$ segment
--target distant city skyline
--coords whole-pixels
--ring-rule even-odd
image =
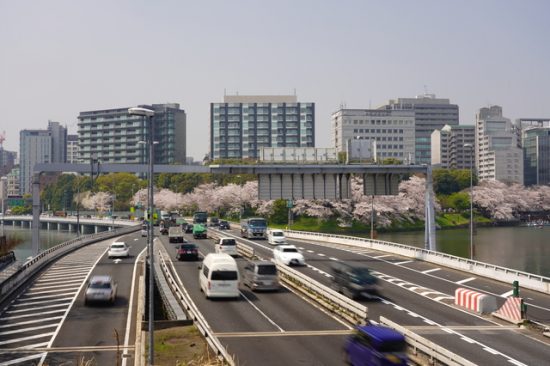
[[[124,1],[86,3],[63,0],[48,2],[31,0],[23,2],[0,2],[0,41],[3,46],[3,56],[0,60],[0,99],[4,108],[0,121],[0,132],[6,130],[5,150],[18,151],[20,129],[46,129],[49,120],[58,121],[75,134],[79,112],[129,105],[178,102],[187,115],[187,154],[199,160],[208,152],[209,103],[222,102],[224,95],[295,95],[316,105],[316,147],[330,147],[331,115],[340,108],[376,108],[398,98],[409,98],[429,92],[460,107],[460,125],[474,125],[477,110],[492,105],[500,105],[509,119],[550,116],[550,25],[545,17],[550,11],[550,2],[544,0],[443,2],[434,0],[380,2],[368,1],[279,1],[275,3],[246,1],[195,3],[173,1],[147,2]]]

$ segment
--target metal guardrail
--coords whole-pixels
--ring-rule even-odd
[[[159,255],[163,272],[168,283],[171,287],[174,294],[180,303],[182,307],[187,313],[206,340],[212,350],[214,350],[219,358],[225,360],[229,366],[235,366],[236,364],[233,358],[219,340],[213,333],[209,325],[200,312],[192,300],[189,294],[178,277],[173,275],[176,272],[172,262],[167,263],[163,255]]]
[[[114,226],[133,226],[139,224],[140,222],[135,220],[119,219],[113,219],[109,217],[95,218],[86,218],[81,216],[78,220],[79,224],[84,225],[103,225]],[[62,217],[58,216],[40,215],[40,221],[44,223],[52,223],[77,224],[77,218],[74,216],[70,216]],[[32,215],[9,215],[0,217],[0,221],[23,221],[31,223],[33,218]]]
[[[289,267],[285,265],[276,263],[279,273],[279,278],[288,285],[322,305],[328,310],[340,316],[353,324],[364,324],[368,316],[368,311],[367,307],[343,295]]]
[[[298,231],[289,230],[285,230],[285,235],[290,238],[320,241],[342,244],[383,251],[417,259],[472,273],[503,282],[510,283],[514,281],[519,281],[521,286],[533,290],[545,293],[550,294],[550,278],[486,263],[438,252],[391,242],[349,236]]]
[[[380,316],[380,324],[387,326],[396,330],[404,335],[407,343],[412,349],[413,353],[416,355],[418,351],[429,358],[429,365],[437,365],[436,361],[438,361],[445,365],[454,366],[476,366],[476,364],[467,360],[460,356],[436,344],[398,324],[384,317]]]
[[[132,226],[99,233],[95,234],[83,235],[79,237],[62,243],[46,250],[25,262],[15,271],[8,277],[3,280],[0,284],[0,302],[4,301],[12,293],[22,284],[30,278],[48,263],[62,256],[83,246],[105,239],[139,230],[140,226]]]

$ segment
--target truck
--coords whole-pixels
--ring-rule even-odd
[[[196,211],[193,216],[193,224],[205,224],[206,226],[208,215],[208,213],[203,211]]]
[[[183,243],[184,241],[184,234],[182,229],[181,226],[171,226],[173,227],[169,227],[168,232],[169,242],[172,243]]]
[[[207,237],[207,227],[202,224],[194,224],[192,234],[193,232],[193,237],[196,239],[202,238],[206,239]]]
[[[241,220],[241,237],[245,238],[254,239],[266,239],[267,235],[267,220],[263,218],[259,217],[252,217],[254,218],[249,218]]]

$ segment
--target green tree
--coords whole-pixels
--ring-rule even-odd
[[[434,192],[437,194],[448,195],[460,191],[458,182],[453,174],[452,175],[448,169],[435,169],[432,176],[433,178],[433,182]]]
[[[402,165],[403,162],[396,158],[390,157],[382,160],[381,164],[384,165]]]
[[[283,199],[278,199],[274,201],[273,206],[273,212],[269,218],[270,222],[271,222],[275,224],[283,224],[287,223],[288,219],[288,214],[287,201]]]
[[[146,186],[146,182],[142,181],[135,175],[131,173],[110,173],[112,174],[102,175],[98,177],[95,183],[97,190],[110,193],[115,195],[115,210],[127,210],[130,206],[130,201],[134,193]]]

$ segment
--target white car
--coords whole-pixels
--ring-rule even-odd
[[[129,257],[129,246],[124,242],[113,242],[110,246],[109,250],[108,251],[108,256],[109,258],[118,257]]]
[[[272,229],[268,231],[268,243],[272,245],[274,245],[287,244],[285,234],[284,236],[284,231],[279,229]]]
[[[115,303],[117,291],[117,283],[113,280],[111,276],[107,275],[94,275],[88,282],[85,292],[84,302],[86,306],[92,302],[107,302],[111,304]]]
[[[305,265],[305,260],[303,256],[294,245],[277,245],[273,250],[273,255],[276,262],[285,264],[286,265]]]

